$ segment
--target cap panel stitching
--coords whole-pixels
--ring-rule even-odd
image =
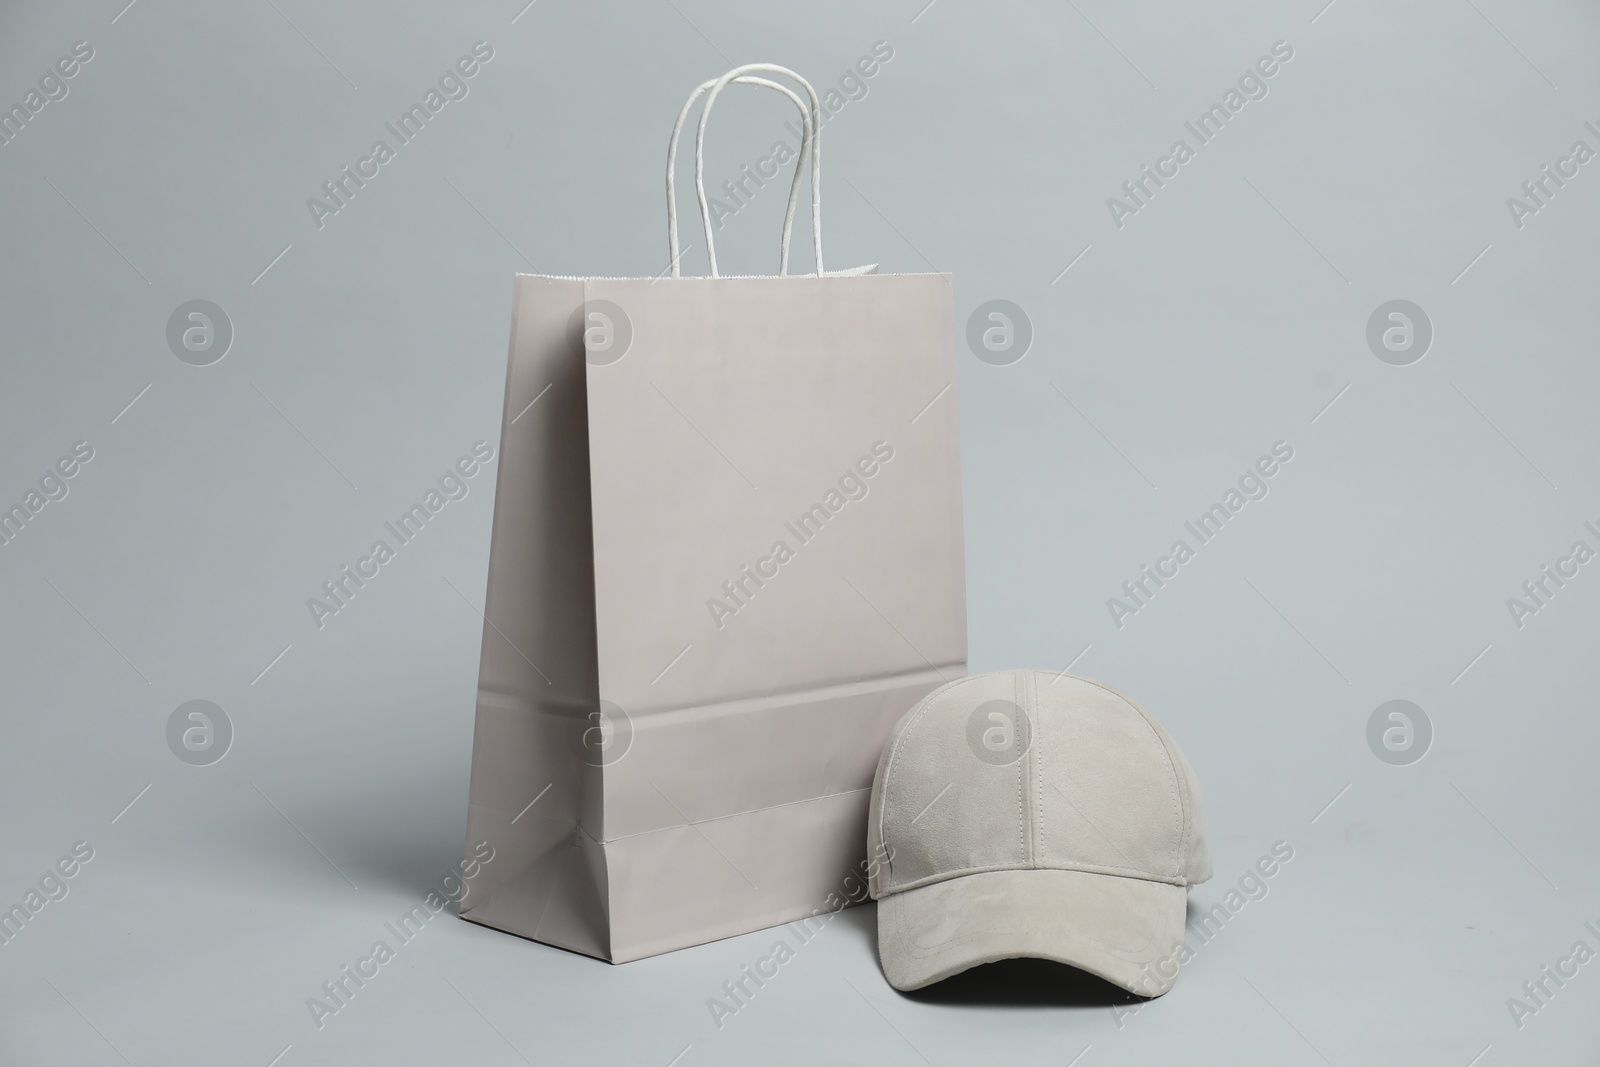
[[[1179,825],[1180,839],[1171,882],[1161,879],[1166,884],[1187,884],[1182,872],[1191,836],[1187,816],[1187,802],[1180,792],[1181,780],[1172,752],[1160,726],[1144,708],[1125,694],[1099,681],[1077,675],[1063,675],[1097,688],[1120,699],[1135,711],[1150,731],[1172,774],[1168,786],[1170,799]],[[887,842],[885,827],[891,790],[900,797],[894,772],[904,746],[938,698],[965,682],[1013,673],[1020,687],[1023,674],[1036,684],[1038,675],[1047,673],[1060,678],[1060,673],[1035,670],[1004,670],[965,676],[947,683],[930,692],[910,714],[894,741],[889,762],[885,767],[884,802],[879,809],[879,843]],[[887,895],[969,873],[990,870],[1030,869],[1026,866],[994,865],[970,867],[943,873],[896,887],[892,845],[887,862],[890,874],[883,893]],[[1075,865],[1049,868],[1086,871],[1090,873],[1128,871],[1146,881],[1157,881],[1139,868],[1108,865],[1095,867]],[[1019,768],[1019,835],[1028,822],[1022,811],[1023,786]],[[1033,732],[1034,745],[1039,743],[1039,730]],[[1041,804],[1039,812],[1042,837],[1043,816]],[[1025,837],[1021,842],[1025,857],[1027,853]]]
[[[1173,875],[1182,877],[1187,885],[1188,856],[1193,840],[1192,798],[1189,789],[1189,774],[1179,770],[1178,764],[1181,760],[1186,766],[1187,762],[1178,751],[1174,756],[1175,743],[1157,723],[1157,731],[1168,754],[1169,763],[1173,764],[1177,781],[1182,823],[1179,852]]]
[[[1074,864],[1070,865],[1053,865],[1039,870],[1062,870],[1126,878],[1160,884],[1185,885],[1184,881],[1175,877],[1152,876],[1149,872],[1137,868],[1107,865]],[[979,865],[928,876],[895,888],[883,896],[888,896],[979,873],[1002,871],[1026,871],[1036,869],[1015,863]]]
[[[990,672],[984,675],[971,675],[948,682],[929,693],[908,716],[894,741],[890,759],[884,770],[884,803],[879,806],[879,843],[886,842],[885,825],[890,791],[896,784],[894,769],[904,745],[922,718],[932,707],[936,699],[962,682],[1005,672]],[[889,860],[889,884],[892,885],[894,877],[893,850],[891,845]]]
[[[1037,677],[1029,673],[1025,675],[1030,697],[1029,709],[1032,746],[1035,754],[1034,769],[1034,807],[1037,823],[1033,861],[1037,867],[1045,851],[1043,803],[1042,790],[1046,766],[1043,738],[1043,710],[1038,696]]]
[[[1019,846],[1025,864],[1031,857],[1026,838],[1028,820],[1024,810],[1024,798],[1026,786],[1025,764],[1029,763],[1029,754],[1025,751],[1016,764],[1017,797]],[[1027,712],[1023,705],[1025,698],[1023,677],[1019,674],[1013,677],[1013,692],[1018,709],[1026,716]]]
[[[1075,675],[1066,676],[1093,686],[1118,698],[1136,711],[1151,733],[1172,774],[1172,780],[1168,782],[1169,792],[1179,827],[1179,848],[1174,861],[1173,877],[1180,877],[1188,847],[1189,829],[1186,806],[1178,794],[1178,782],[1181,776],[1163,737],[1163,730],[1150,714],[1140,705],[1125,694],[1099,681]],[[1034,670],[1035,675],[1042,672]]]

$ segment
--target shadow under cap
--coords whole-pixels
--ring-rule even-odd
[[[1146,999],[1134,995],[1092,974],[1055,961],[1032,958],[1014,958],[978,966],[918,990],[900,994],[917,1002],[949,1006],[1070,1007],[1097,1008],[1144,1003]]]

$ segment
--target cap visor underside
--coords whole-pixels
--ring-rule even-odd
[[[883,897],[878,905],[880,959],[886,977],[897,990],[914,991],[976,966],[1011,958],[1044,958],[1079,968],[1140,996],[1153,997],[1169,991],[1175,979],[1186,919],[1187,887],[1141,879],[1066,870],[1036,869],[986,872],[954,878]]]

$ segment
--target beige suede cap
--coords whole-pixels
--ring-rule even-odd
[[[878,763],[870,804],[868,851],[880,858],[869,884],[878,906],[880,960],[886,977],[897,990],[916,990],[978,965],[1016,957],[1045,958],[1083,969],[1142,997],[1167,993],[1175,980],[1184,937],[1187,886],[1210,878],[1212,863],[1197,781],[1183,754],[1155,720],[1126,696],[1095,681],[1046,670],[1012,670],[962,678],[933,691],[899,720]]]

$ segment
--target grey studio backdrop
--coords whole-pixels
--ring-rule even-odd
[[[0,19],[0,104],[25,110],[1,146],[0,504],[29,513],[0,549],[4,745],[0,745],[0,905],[24,909],[0,949],[0,1061],[7,1064],[714,1063],[1122,1063],[1591,1063],[1600,1039],[1600,918],[1594,838],[1600,479],[1595,474],[1594,247],[1599,221],[1600,15],[1577,0],[1287,3],[721,4],[709,0],[343,5],[102,0],[4,6]],[[478,441],[497,444],[514,272],[650,276],[666,268],[661,164],[674,113],[694,84],[749,61],[780,62],[839,92],[824,131],[824,222],[831,262],[954,274],[972,669],[1067,666],[1136,695],[1183,746],[1204,788],[1218,876],[1191,893],[1192,956],[1170,996],[1137,1006],[1051,967],[1004,966],[907,998],[881,980],[872,906],[844,910],[812,936],[781,927],[617,967],[455,920],[450,909],[391,933],[460,863],[495,465],[440,486]],[[706,171],[717,187],[791,135],[786,101],[736,90],[711,123]],[[481,41],[491,54],[336,212],[307,207],[449,71]],[[784,194],[780,180],[722,219],[724,269],[773,272]],[[333,613],[306,606],[433,488],[445,504]],[[381,940],[393,953],[362,986],[343,978]],[[870,78],[842,80],[880,41],[893,51]]]

